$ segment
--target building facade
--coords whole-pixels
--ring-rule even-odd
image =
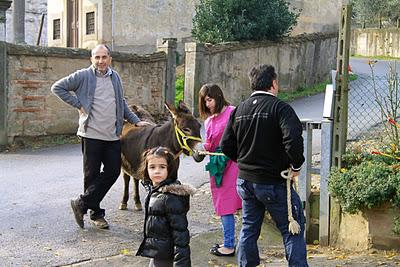
[[[114,50],[142,54],[156,52],[156,40],[160,38],[177,38],[178,44],[178,51],[183,51],[183,43],[191,40],[192,19],[195,14],[195,5],[199,0],[72,0],[48,0],[48,12],[49,16],[48,23],[48,46],[91,48],[100,42],[110,45]],[[290,6],[296,10],[301,12],[297,27],[293,30],[293,35],[305,33],[338,31],[338,27],[342,0],[331,1],[327,0],[291,0]]]
[[[39,46],[46,46],[47,44],[47,0],[25,0],[25,43],[31,45],[35,45],[39,42]],[[6,11],[6,41],[10,43],[14,42],[13,21],[13,10],[15,1],[13,1],[10,8]],[[43,19],[43,25],[41,33],[40,31],[40,26]]]

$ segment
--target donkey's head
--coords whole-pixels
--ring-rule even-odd
[[[201,142],[201,138],[200,131],[201,125],[198,121],[193,115],[187,107],[183,101],[179,101],[177,108],[173,105],[166,103],[165,105],[168,110],[171,114],[175,124],[175,131],[179,145],[181,146],[181,148],[186,155],[192,155],[192,150],[196,145],[197,143]]]

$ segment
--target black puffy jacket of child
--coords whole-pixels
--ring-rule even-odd
[[[181,184],[178,180],[166,179],[155,187],[148,187],[149,191],[145,201],[145,211],[144,238],[136,254],[138,256],[142,256],[162,260],[173,260],[175,266],[191,266],[190,251],[190,239],[187,216],[190,206],[190,196],[195,193],[195,188],[186,184]]]

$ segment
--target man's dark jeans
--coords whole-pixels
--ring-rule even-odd
[[[84,175],[84,194],[80,196],[79,203],[82,209],[83,213],[86,213],[88,209],[92,210],[90,216],[92,220],[103,218],[105,214],[105,210],[100,208],[100,203],[106,194],[120,175],[121,165],[121,145],[119,140],[115,141],[108,141],[86,138],[82,138],[83,167]],[[101,171],[101,166],[103,163],[103,168]]]
[[[277,227],[282,234],[286,257],[290,267],[308,267],[306,256],[306,245],[304,237],[304,225],[305,221],[300,198],[292,187],[291,193],[292,209],[294,219],[301,225],[301,232],[295,236],[288,231],[288,220],[287,197],[286,182],[278,185],[257,184],[238,178],[237,185],[237,190],[239,195],[242,199],[242,222],[243,222],[238,245],[238,260],[239,266],[254,267],[260,264],[259,252],[257,242],[259,237],[264,216],[266,210],[269,212]]]

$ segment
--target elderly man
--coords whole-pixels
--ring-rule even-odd
[[[79,111],[79,124],[77,135],[81,137],[83,160],[84,184],[84,193],[70,202],[77,223],[82,229],[84,225],[84,216],[90,208],[90,222],[99,229],[106,229],[110,226],[104,218],[105,210],[100,207],[100,203],[120,174],[121,162],[121,149],[120,138],[124,119],[138,126],[143,126],[149,124],[141,121],[129,108],[123,96],[123,88],[119,74],[110,67],[112,59],[108,47],[104,45],[97,45],[91,52],[91,66],[77,71],[53,84],[51,91],[63,101]]]

